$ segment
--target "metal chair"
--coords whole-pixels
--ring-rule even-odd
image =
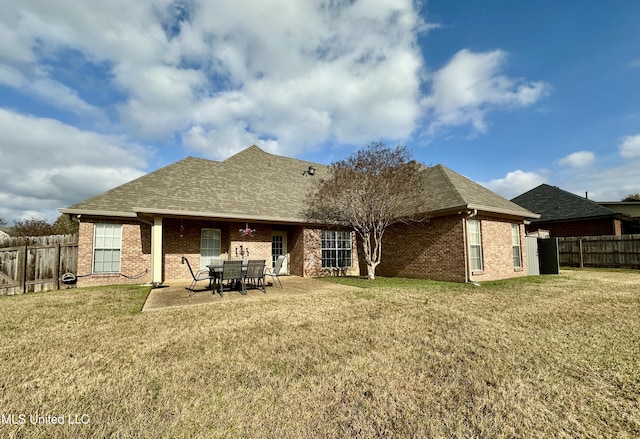
[[[275,286],[276,282],[276,279],[281,289],[283,288],[282,284],[279,278],[279,274],[282,268],[286,255],[279,255],[274,265],[273,269],[266,268],[265,272],[265,276],[270,276]]]
[[[266,293],[265,278],[265,264],[266,260],[249,260],[247,266],[246,279],[254,285],[264,293]]]
[[[182,257],[182,262],[186,264],[188,268],[192,278],[193,279],[189,287],[186,287],[187,290],[189,290],[189,295],[190,297],[194,291],[195,293],[195,287],[198,281],[209,280],[209,287],[211,284],[213,277],[211,274],[209,269],[202,269],[196,272],[193,271],[191,265],[186,257]]]
[[[239,282],[241,289],[241,294],[246,295],[246,288],[242,266],[242,260],[236,261],[223,261],[223,267],[222,272],[218,275],[219,293],[221,297],[223,294],[223,281],[233,281],[237,285]]]

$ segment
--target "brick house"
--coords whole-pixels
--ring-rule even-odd
[[[306,277],[330,274],[360,275],[362,269],[355,233],[345,229],[323,228],[306,220],[304,214],[306,196],[318,180],[328,176],[328,166],[266,153],[256,146],[252,146],[221,162],[189,157],[60,211],[79,221],[78,273],[80,286],[121,282],[158,284],[191,278],[187,268],[182,262],[183,255],[197,268],[205,267],[213,257],[264,259],[271,265],[280,254],[287,255],[285,273]],[[524,220],[537,216],[443,166],[425,168],[425,182],[431,189],[425,204],[431,216],[429,222],[393,227],[385,236],[383,260],[377,271],[380,275],[418,277],[464,282],[504,278],[525,275]]]
[[[619,236],[625,233],[632,232],[632,219],[628,216],[588,199],[563,190],[558,187],[542,184],[512,199],[513,202],[533,212],[540,214],[539,218],[532,219],[526,227],[526,232],[531,233],[541,229],[548,230],[551,237],[593,236],[612,235]]]

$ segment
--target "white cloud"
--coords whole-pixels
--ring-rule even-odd
[[[31,117],[0,108],[0,161],[3,165],[0,171],[0,197],[2,208],[0,216],[10,221],[22,217],[24,211],[35,212],[53,221],[57,215],[56,208],[65,207],[142,175],[149,151],[119,136],[107,136],[78,129],[55,120]]]
[[[268,4],[254,0],[230,2],[206,2],[154,0],[135,2],[115,0],[97,5],[62,0],[53,7],[46,0],[6,5],[7,18],[2,21],[12,35],[20,34],[20,55],[6,51],[5,57],[22,61],[55,58],[61,49],[70,48],[83,54],[91,62],[107,61],[111,67],[108,86],[124,93],[124,98],[117,107],[119,118],[136,133],[149,139],[173,136],[176,131],[188,134],[191,127],[199,127],[207,132],[226,132],[231,144],[240,144],[248,139],[273,139],[281,152],[312,148],[328,140],[349,143],[363,143],[375,138],[401,139],[410,136],[421,116],[420,90],[423,62],[416,40],[418,32],[433,28],[420,17],[419,5],[412,0],[378,0],[305,2],[275,1]],[[52,83],[50,89],[80,109],[82,102],[72,102],[76,94]],[[197,143],[203,155],[220,156],[215,145]],[[16,79],[5,74],[5,82]]]
[[[558,165],[578,168],[585,167],[591,165],[595,162],[596,157],[594,153],[587,151],[580,151],[570,154],[563,158],[558,161]]]
[[[640,135],[633,136],[628,136],[624,138],[620,144],[619,149],[620,155],[624,158],[633,158],[640,157]]]
[[[636,160],[630,160],[621,165],[613,167],[593,170],[575,175],[560,182],[559,186],[566,190],[579,195],[583,195],[588,191],[590,199],[600,201],[620,201],[628,194],[640,192],[640,182],[637,177],[640,161]]]
[[[546,182],[547,178],[544,174],[519,170],[515,170],[507,173],[507,174],[504,178],[496,179],[480,184],[504,197],[504,198],[511,199],[540,185]]]
[[[139,175],[147,163],[143,156],[151,152],[118,133],[182,147],[219,160],[253,143],[279,154],[297,155],[329,143],[363,144],[375,139],[407,141],[428,112],[433,128],[470,124],[476,131],[486,131],[487,112],[500,108],[526,107],[538,101],[548,88],[545,84],[507,77],[503,72],[505,52],[474,53],[464,49],[431,78],[431,94],[422,101],[421,90],[426,71],[417,36],[440,25],[427,23],[420,15],[421,2],[413,0],[323,0],[315,2],[240,0],[233,2],[199,2],[192,0],[161,0],[92,2],[33,0],[23,2],[1,0],[0,27],[0,83],[38,102],[39,106],[18,108],[32,117],[5,110],[0,111],[0,160],[8,164],[1,173],[13,186],[0,187],[0,198],[9,196],[26,211],[43,211],[51,205],[65,206]],[[44,118],[62,113],[69,119],[58,121]],[[86,66],[89,70],[86,80],[80,75]]]
[[[490,111],[502,108],[524,107],[532,105],[548,92],[549,86],[542,82],[534,82],[511,78],[500,73],[506,58],[506,53],[499,50],[481,53],[475,53],[465,49],[458,52],[447,65],[433,74],[431,78],[431,93],[423,100],[423,104],[432,118],[430,131],[449,126],[471,125],[475,131],[482,133],[487,131],[486,115]]]

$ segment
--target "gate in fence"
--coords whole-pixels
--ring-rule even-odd
[[[61,285],[61,276],[66,273],[77,273],[78,235],[57,235],[34,237],[17,237],[0,239],[0,295],[11,295],[60,289]]]
[[[528,273],[529,275],[552,274],[559,274],[559,267],[558,238],[541,238],[534,236],[526,236],[526,242]]]

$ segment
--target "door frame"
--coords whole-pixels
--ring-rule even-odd
[[[289,274],[288,260],[287,235],[287,231],[277,231],[273,230],[271,235],[272,237],[272,246],[273,246],[273,238],[276,236],[282,236],[282,254],[287,256],[284,261],[280,274]],[[271,267],[272,269],[274,264],[273,251],[273,247],[272,247],[271,258]]]

